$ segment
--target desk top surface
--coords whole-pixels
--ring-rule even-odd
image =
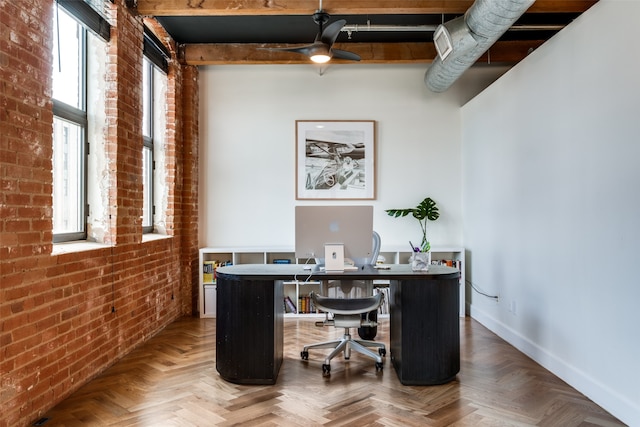
[[[428,271],[422,272],[411,271],[411,264],[395,264],[387,265],[390,269],[377,269],[370,266],[366,266],[358,270],[350,270],[342,272],[335,272],[319,271],[315,269],[305,270],[304,265],[298,264],[240,264],[231,266],[219,267],[216,271],[217,275],[229,278],[233,277],[255,279],[288,280],[298,280],[303,281],[314,280],[337,280],[347,278],[351,279],[374,280],[421,279],[456,279],[460,277],[460,271],[452,267],[437,265],[430,265]]]

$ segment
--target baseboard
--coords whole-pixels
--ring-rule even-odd
[[[470,317],[477,321],[520,351],[557,376],[623,422],[629,425],[640,425],[640,405],[634,403],[624,396],[602,384],[582,371],[539,346],[487,313],[478,309],[471,304],[468,308]]]

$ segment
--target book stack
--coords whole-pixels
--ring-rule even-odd
[[[217,267],[217,261],[204,261],[203,264],[203,283],[215,283],[215,270]]]
[[[284,296],[284,303],[285,313],[302,314],[316,313],[315,307],[310,296],[299,296],[298,301],[298,307],[289,296]]]
[[[299,312],[302,313],[313,313],[315,312],[315,308],[312,301],[310,296],[299,296]]]
[[[203,262],[203,283],[209,284],[211,283],[216,284],[216,269],[223,266],[232,265],[232,262],[230,261],[221,262],[216,260],[207,260]]]
[[[431,264],[434,265],[444,265],[457,268],[458,270],[462,270],[461,260],[443,259],[441,260],[432,260]]]

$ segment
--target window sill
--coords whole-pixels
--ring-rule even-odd
[[[80,252],[108,248],[112,245],[102,243],[86,241],[72,241],[70,242],[53,243],[52,255],[57,255]],[[162,234],[150,233],[142,235],[142,243],[153,241],[172,238],[172,236]]]
[[[70,242],[54,243],[52,250],[52,255],[58,255],[85,251],[108,248],[111,246],[103,243],[84,241],[72,241]]]
[[[142,235],[142,243],[146,242],[172,238],[173,236],[166,235],[164,234],[151,233],[147,233]]]

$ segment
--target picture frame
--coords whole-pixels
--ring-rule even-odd
[[[376,122],[372,120],[327,120],[323,121],[303,120],[296,120],[296,200],[375,200],[375,168]]]

